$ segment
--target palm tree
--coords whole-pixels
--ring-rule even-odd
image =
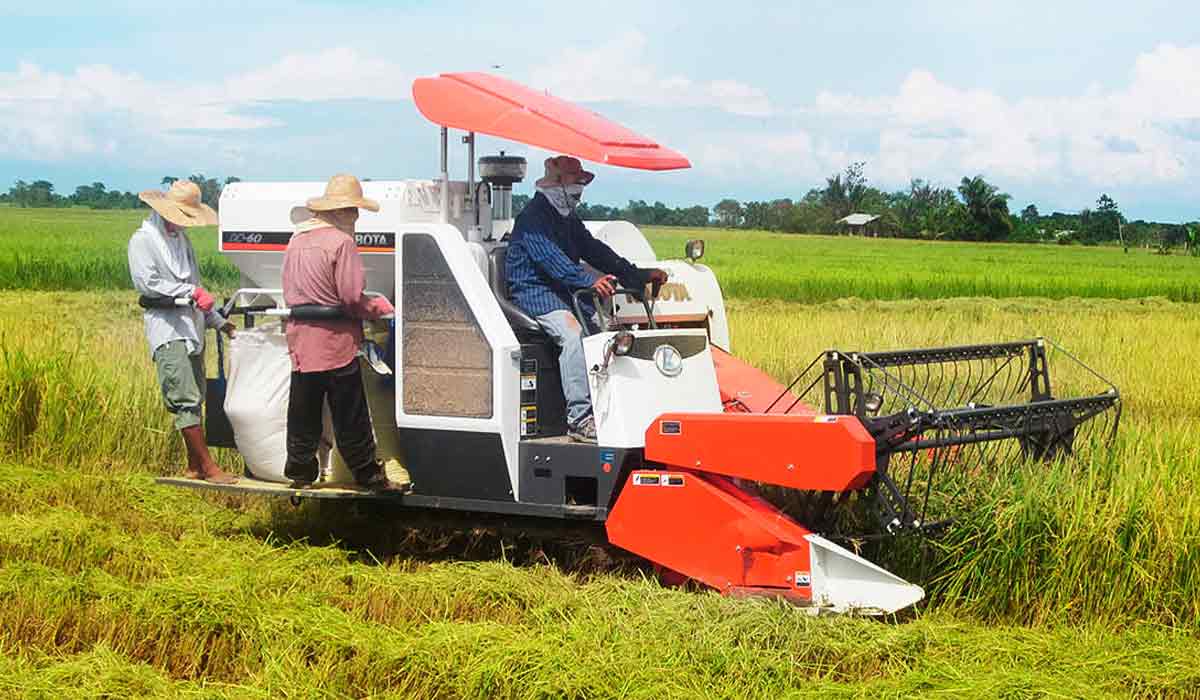
[[[1008,208],[1009,195],[998,191],[996,187],[985,181],[982,176],[978,175],[972,178],[964,177],[958,188],[974,230],[965,232],[968,239],[999,240],[1007,237],[1012,228]]]

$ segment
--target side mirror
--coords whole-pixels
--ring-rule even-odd
[[[702,239],[691,239],[686,242],[685,247],[685,256],[690,262],[694,262],[702,258],[704,253],[705,243]]]

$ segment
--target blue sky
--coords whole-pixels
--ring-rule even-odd
[[[408,96],[412,77],[461,70],[492,71],[579,102],[689,155],[695,167],[682,173],[650,173],[602,167],[587,199],[611,204],[639,198],[677,204],[798,196],[853,160],[863,160],[871,183],[892,190],[919,176],[951,187],[964,175],[982,174],[1013,196],[1016,209],[1032,201],[1043,210],[1090,207],[1102,191],[1114,197],[1129,216],[1175,221],[1200,219],[1200,4],[1154,2],[863,2],[851,3],[605,2],[601,3],[267,2],[214,0],[182,13],[161,2],[55,3],[31,10],[28,3],[0,2],[0,185],[43,177],[67,191],[94,180],[136,191],[169,174],[235,175],[255,180],[320,179],[340,170],[376,178],[432,177],[437,166],[436,129],[419,117]],[[504,148],[538,160],[546,154],[481,138],[482,153]],[[451,159],[462,173],[463,155]]]

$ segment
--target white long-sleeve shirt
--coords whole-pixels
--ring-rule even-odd
[[[184,232],[169,233],[158,213],[153,212],[131,236],[128,248],[128,262],[133,285],[140,295],[175,297],[188,297],[200,283],[199,268],[192,244]],[[214,309],[206,314],[191,306],[171,308],[146,308],[143,314],[145,331],[151,355],[162,345],[174,340],[185,340],[189,354],[198,354],[204,349],[205,327],[217,328],[225,321]]]

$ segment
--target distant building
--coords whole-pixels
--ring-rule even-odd
[[[875,215],[860,213],[853,213],[835,222],[844,226],[850,235],[865,235],[876,236],[878,233],[875,223],[880,217]]]

